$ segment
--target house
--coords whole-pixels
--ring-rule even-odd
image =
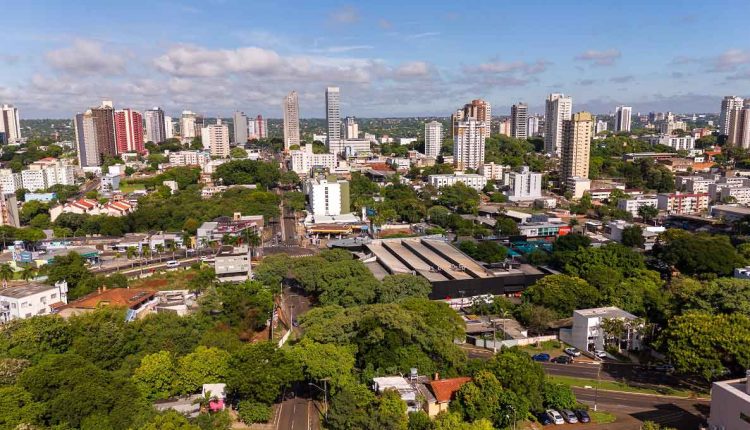
[[[746,377],[738,379],[713,382],[711,392],[711,400],[710,415],[708,419],[708,429],[715,430],[742,430],[747,429],[750,425],[750,371],[748,371]]]
[[[102,287],[96,292],[91,293],[66,305],[61,307],[57,313],[64,318],[94,311],[94,310],[106,307],[112,308],[127,309],[126,321],[131,321],[141,317],[151,312],[158,305],[159,301],[156,297],[156,290],[142,289],[118,288],[109,289]]]
[[[425,403],[424,408],[425,412],[432,418],[441,412],[447,411],[450,403],[455,397],[456,392],[466,383],[471,381],[471,377],[456,377],[458,378],[440,379],[429,381],[428,385],[434,399],[431,403],[429,398]]]
[[[38,315],[48,315],[54,313],[61,306],[67,304],[67,296],[68,286],[66,281],[60,281],[54,285],[50,285],[35,283],[25,283],[17,284],[13,283],[0,289],[0,323],[5,323],[12,320],[29,318]]]
[[[405,378],[401,376],[389,376],[385,377],[379,377],[373,378],[373,389],[377,394],[381,394],[387,390],[393,390],[398,392],[401,398],[407,404],[407,413],[419,411],[420,407],[417,398],[417,388]]]
[[[584,351],[592,352],[596,350],[601,351],[605,350],[605,344],[616,343],[620,348],[634,350],[640,349],[641,343],[641,337],[638,333],[639,327],[632,327],[633,321],[638,321],[637,317],[614,306],[577,310],[573,311],[573,325],[571,329],[560,329],[560,339],[564,342]],[[623,322],[622,333],[607,333],[603,326],[607,326],[606,320],[618,320]]]
[[[264,221],[263,215],[253,215],[245,216],[235,212],[232,217],[221,217],[209,222],[204,222],[197,230],[196,240],[198,244],[202,246],[211,242],[217,241],[222,239],[224,234],[246,240],[248,234],[254,234],[261,235]]]
[[[228,246],[223,246],[215,258],[214,266],[216,277],[219,282],[243,282],[251,279],[252,275],[250,254],[247,246],[236,247]]]

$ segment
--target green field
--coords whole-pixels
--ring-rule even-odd
[[[145,190],[145,186],[144,184],[132,183],[124,183],[120,184],[120,191],[124,193],[129,193],[138,190]]]
[[[635,386],[622,382],[606,380],[601,380],[582,378],[554,375],[549,375],[548,378],[553,381],[574,387],[579,387],[583,388],[587,386],[592,387],[597,387],[603,390],[617,391],[648,394],[677,396],[688,398],[693,398],[700,394],[689,390],[684,390],[658,385],[647,385]]]

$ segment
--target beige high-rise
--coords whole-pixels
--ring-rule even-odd
[[[300,146],[299,114],[299,109],[298,96],[296,91],[292,91],[284,98],[283,103],[284,146],[285,152],[289,151],[290,146],[296,145]]]
[[[491,120],[492,116],[491,111],[491,104],[488,102],[480,99],[476,99],[465,105],[462,109],[458,109],[452,116],[452,134],[455,135],[458,133],[458,123],[473,118],[477,121],[484,123],[483,126],[486,130],[484,132],[485,136],[489,137],[491,133]]]
[[[592,114],[588,112],[580,112],[573,115],[571,119],[563,121],[561,157],[561,174],[560,176],[561,184],[565,184],[572,177],[588,178],[589,172],[589,164],[590,146],[593,133],[594,118]]]

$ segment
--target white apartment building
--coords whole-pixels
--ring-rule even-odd
[[[721,197],[722,190],[726,188],[731,188],[750,187],[750,179],[741,177],[722,177],[714,183],[708,185],[708,192],[711,199],[715,200],[719,200]]]
[[[591,179],[575,176],[566,179],[566,190],[572,192],[572,199],[580,199],[587,192],[591,189]]]
[[[348,181],[342,180],[329,180],[322,178],[310,178],[305,183],[305,193],[308,195],[311,212],[313,216],[336,216],[350,212],[349,205],[349,185]]]
[[[711,178],[707,178],[699,176],[690,176],[688,177],[676,177],[676,181],[678,186],[684,186],[685,191],[689,193],[705,193],[709,192],[709,185],[716,183],[715,179]]]
[[[341,139],[341,123],[340,100],[340,91],[339,87],[327,87],[325,93],[326,114],[327,130],[327,143],[328,145]]]
[[[558,93],[551,93],[545,101],[545,127],[544,140],[545,152],[559,156],[561,152],[563,135],[563,122],[570,119],[572,114],[572,98]]]
[[[359,130],[357,122],[355,117],[346,117],[345,120],[344,127],[345,131],[344,136],[347,139],[359,139]]]
[[[658,203],[658,210],[665,211],[669,214],[681,215],[684,214],[694,214],[699,213],[708,209],[710,198],[709,193],[697,193],[691,194],[678,192],[676,193],[662,193],[657,195]]]
[[[429,157],[437,158],[440,152],[443,140],[443,124],[437,121],[432,121],[425,124],[425,155]]]
[[[695,137],[689,136],[680,137],[669,135],[662,135],[658,136],[647,136],[642,139],[653,145],[657,144],[671,147],[677,150],[684,150],[688,151],[695,148]]]
[[[248,140],[248,117],[243,113],[245,112],[235,111],[233,115],[233,143],[240,145],[246,144]]]
[[[183,143],[190,143],[191,140],[196,137],[197,133],[196,129],[197,121],[197,114],[191,111],[183,111],[181,115],[180,122],[180,133],[181,139]]]
[[[660,123],[659,128],[659,133],[666,135],[672,135],[673,131],[678,130],[688,131],[687,128],[687,124],[683,121],[676,121],[672,119],[668,119]]]
[[[484,176],[488,181],[502,181],[504,177],[504,172],[510,170],[510,166],[505,166],[492,162],[490,163],[485,163],[480,166],[478,170],[479,174]]]
[[[746,430],[750,425],[750,371],[748,371],[745,378],[715,382],[712,384],[711,393],[711,398],[710,415],[708,419],[708,430]]]
[[[18,109],[12,105],[5,104],[0,107],[0,132],[4,135],[6,143],[15,143],[21,139],[20,117],[19,116]],[[0,143],[3,143],[1,138]]]
[[[628,212],[634,217],[640,217],[638,212],[641,207],[648,206],[652,206],[658,209],[658,199],[655,197],[642,196],[637,198],[621,199],[618,200],[618,209]]]
[[[477,169],[484,163],[485,147],[485,140],[489,136],[487,124],[482,121],[478,121],[471,117],[465,121],[461,121],[456,124],[456,133],[454,137],[454,164],[457,169],[461,170],[469,168],[473,169]]]
[[[487,179],[485,176],[477,174],[465,174],[461,172],[457,172],[453,174],[437,174],[428,176],[428,183],[438,189],[442,187],[454,185],[458,183],[462,183],[469,187],[476,189],[478,191],[482,190],[487,185]]]
[[[719,123],[718,125],[720,134],[725,135],[729,135],[731,118],[733,112],[743,107],[744,100],[742,97],[734,96],[727,96],[722,99]]]
[[[203,166],[212,160],[209,153],[201,151],[180,151],[178,152],[173,152],[169,153],[169,163],[176,166]]]
[[[101,164],[101,155],[98,148],[95,122],[92,110],[88,110],[83,114],[79,113],[75,117],[74,121],[77,153],[79,162],[79,166],[83,168],[87,167],[98,166]]]
[[[298,150],[293,150],[290,152],[291,158],[291,169],[299,175],[309,175],[313,168],[324,168],[331,172],[335,170],[337,163],[337,155],[330,153],[317,154],[313,153],[313,145],[309,144]]]
[[[733,203],[737,203],[743,205],[750,204],[750,187],[725,187],[721,189],[719,200],[726,202],[733,198]]]
[[[631,121],[632,107],[628,106],[617,106],[615,114],[615,132],[630,132],[631,128]]]
[[[538,116],[534,115],[528,117],[527,125],[527,129],[528,137],[535,136],[539,136],[544,131],[540,130],[543,124],[543,120]]]
[[[173,118],[169,116],[164,116],[164,122],[165,140],[168,139],[174,138],[174,125]]]
[[[39,315],[48,315],[52,313],[56,306],[67,304],[67,298],[68,286],[66,281],[61,281],[53,285],[47,285],[32,283],[28,283],[21,285],[10,285],[4,288],[0,288],[0,323],[5,323],[12,320],[29,318]]]
[[[215,124],[203,128],[201,138],[204,149],[208,149],[212,157],[228,158],[230,150],[229,139],[229,130],[227,126],[221,123],[221,119],[217,119]]]
[[[520,171],[506,173],[504,183],[509,186],[509,190],[507,194],[509,200],[514,201],[520,201],[533,200],[542,197],[541,189],[542,181],[542,174],[530,171],[528,166],[523,166]]]
[[[66,185],[75,185],[74,170],[73,166],[64,165],[61,161],[54,158],[44,158],[29,165],[27,170],[21,171],[21,182],[22,188],[25,188],[32,192],[46,189],[57,184]]]
[[[11,169],[0,169],[0,190],[3,193],[15,193],[16,190],[23,188],[23,185],[21,173],[13,173]]]
[[[608,319],[618,319],[627,322],[636,320],[637,317],[616,307],[611,306],[607,307],[577,310],[573,311],[573,324],[572,328],[565,331],[561,330],[560,336],[562,340],[580,350],[592,352],[597,350],[600,351],[605,351],[605,339],[609,336],[604,330],[601,325],[603,320]],[[640,349],[641,343],[641,337],[637,333],[636,327],[626,329],[619,340],[623,349]]]
[[[605,121],[601,120],[597,120],[595,127],[595,134],[598,134],[604,131],[607,131],[608,127],[608,123]]]
[[[329,153],[342,156],[346,158],[369,155],[371,152],[371,142],[366,139],[340,139],[329,141]]]
[[[144,115],[144,119],[146,131],[146,140],[155,143],[159,143],[166,140],[166,123],[163,109],[156,107],[152,108],[154,109],[146,110]],[[170,129],[171,127],[171,117],[170,119]]]

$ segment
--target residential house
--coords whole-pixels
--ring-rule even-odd
[[[52,285],[33,283],[11,283],[7,286],[0,289],[0,323],[5,323],[12,320],[28,318],[39,315],[48,315],[53,313],[61,306],[67,304],[67,298],[68,286],[66,281],[60,281]]]

